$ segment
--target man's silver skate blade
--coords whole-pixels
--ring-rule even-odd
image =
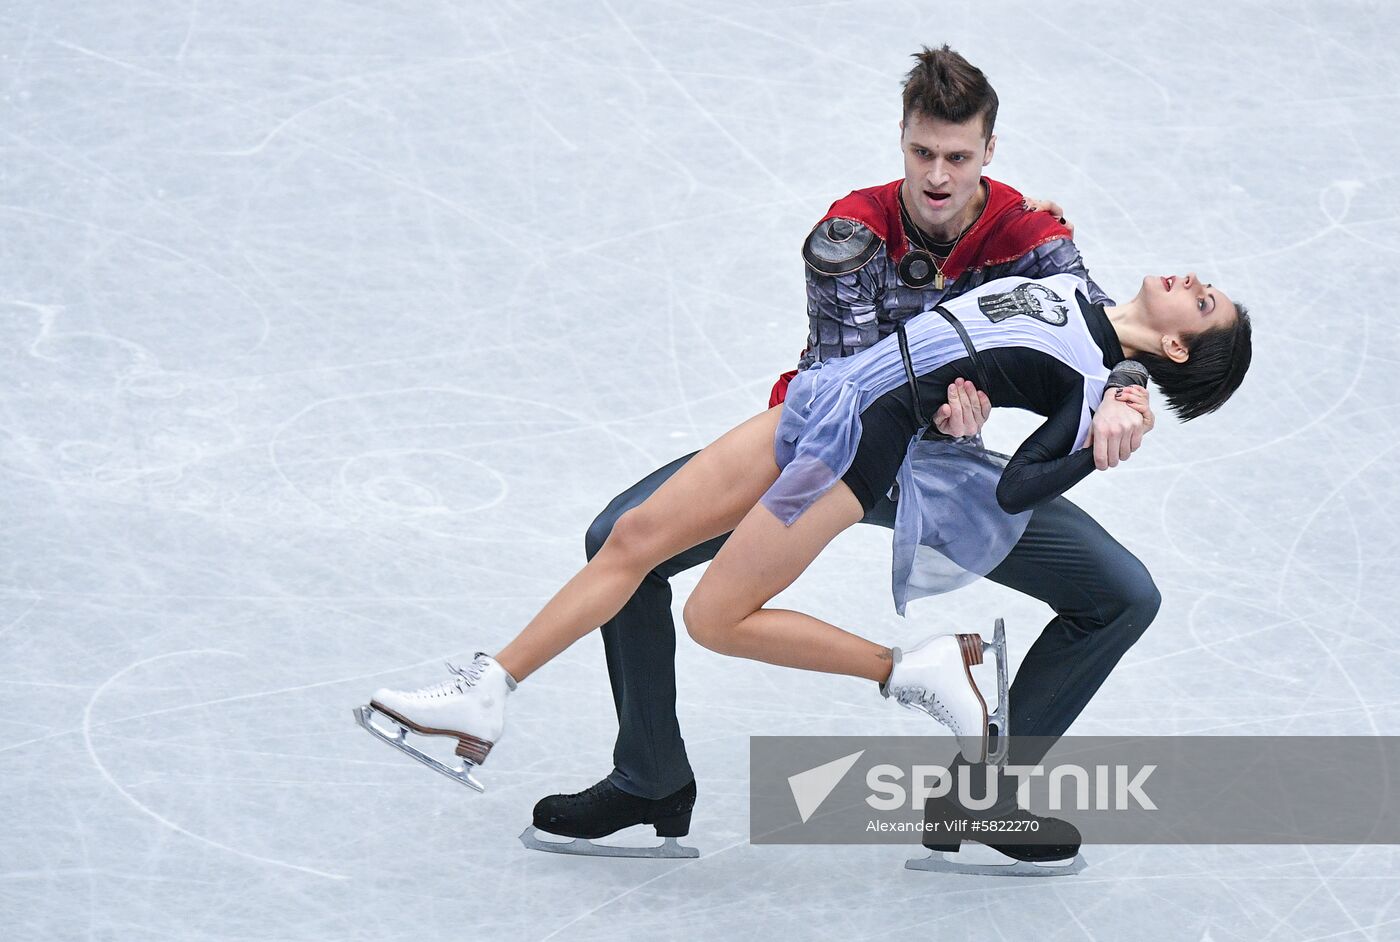
[[[1022,878],[1071,876],[1082,872],[1088,865],[1082,854],[1077,854],[1069,864],[1058,862],[1042,864],[1008,858],[1006,864],[988,863],[961,863],[951,859],[946,853],[932,852],[926,858],[913,858],[906,861],[904,869],[978,876],[998,876]]]
[[[478,792],[484,793],[485,787],[471,773],[474,764],[464,759],[461,767],[454,768],[408,744],[406,740],[409,730],[367,704],[354,709],[356,720],[360,725],[378,739],[390,745],[432,769]],[[375,714],[394,724],[394,733],[384,729],[373,721]]]
[[[996,710],[988,717],[989,724],[995,724],[997,732],[995,747],[990,747],[986,762],[993,767],[1000,767],[1005,765],[1009,749],[1008,720],[1009,694],[1009,671],[1004,622],[1004,618],[996,618],[992,643],[983,642],[983,652],[992,651],[995,655],[998,683],[998,697]]]
[[[601,844],[587,839],[568,839],[560,841],[544,840],[538,836],[538,831],[532,824],[522,832],[519,839],[526,848],[551,853],[579,856],[680,859],[700,857],[698,848],[681,845],[675,837],[664,838],[661,845],[632,847]]]

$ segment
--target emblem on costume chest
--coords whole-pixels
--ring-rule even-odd
[[[995,324],[1016,316],[1029,316],[1053,326],[1064,326],[1068,319],[1068,310],[1064,299],[1042,284],[1021,284],[1009,292],[985,295],[977,299],[979,310]]]

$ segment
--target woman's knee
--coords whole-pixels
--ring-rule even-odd
[[[595,555],[605,553],[629,566],[639,566],[649,569],[663,561],[664,557],[658,558],[659,537],[663,524],[644,507],[634,507],[622,513],[612,521],[605,538]]]
[[[683,619],[690,637],[703,647],[721,654],[728,652],[732,638],[734,625],[732,620],[724,615],[717,606],[710,601],[708,594],[697,590],[688,598],[683,610]]]
[[[585,543],[586,556],[590,560],[599,553],[607,542],[618,522],[624,515],[641,507],[655,492],[690,456],[659,469],[615,497],[586,530]]]

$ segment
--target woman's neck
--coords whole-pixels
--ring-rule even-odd
[[[1161,337],[1144,323],[1145,310],[1139,298],[1136,297],[1124,304],[1105,306],[1104,310],[1114,330],[1126,358],[1133,358],[1142,353],[1160,353]]]

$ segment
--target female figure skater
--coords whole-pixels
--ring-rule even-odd
[[[939,635],[908,651],[885,647],[806,614],[764,606],[794,581],[837,534],[857,522],[896,481],[901,489],[895,537],[895,599],[901,613],[907,599],[944,590],[953,583],[928,576],[928,547],[973,573],[989,572],[1014,544],[1030,508],[1058,496],[1094,469],[1092,449],[1083,447],[1111,367],[1128,356],[1143,363],[1181,420],[1217,410],[1239,388],[1251,359],[1251,329],[1247,312],[1220,291],[1191,275],[1146,277],[1134,299],[1117,307],[1089,303],[1085,283],[1073,275],[995,280],[906,322],[902,331],[853,356],[817,364],[795,377],[785,403],[745,421],[703,450],[643,504],[621,517],[604,546],[495,658],[484,654],[443,682],[409,692],[381,689],[357,713],[366,729],[439,771],[480,790],[471,773],[502,734],[508,692],[576,640],[613,616],[654,566],[678,552],[733,530],[685,606],[684,618],[691,637],[716,652],[792,667],[865,678],[902,704],[924,710],[953,730],[969,762],[987,759],[987,710],[967,668],[981,661],[984,644],[978,635]],[[974,375],[993,406],[1022,408],[1047,417],[1002,468],[969,451],[972,446],[923,439],[928,420],[947,399],[957,377]],[[452,769],[406,743],[407,732],[456,737],[463,768]],[[1139,391],[1120,390],[1140,412],[1147,409]],[[392,734],[372,722],[376,712],[396,723]]]

